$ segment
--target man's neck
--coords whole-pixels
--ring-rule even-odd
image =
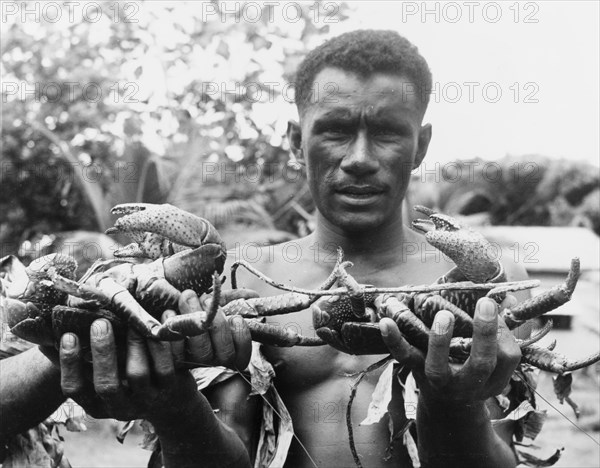
[[[374,264],[383,265],[389,262],[394,258],[401,258],[402,250],[406,248],[406,244],[415,238],[403,224],[401,209],[391,224],[382,225],[367,231],[344,231],[334,226],[317,212],[317,225],[315,231],[311,236],[313,241],[320,250],[330,251],[339,246],[343,249],[345,258],[357,262],[365,264]]]

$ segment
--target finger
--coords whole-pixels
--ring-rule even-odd
[[[196,293],[192,290],[184,290],[181,295],[179,301],[179,311],[181,315],[185,314],[201,311],[203,310],[201,306],[200,301]]]
[[[175,371],[173,359],[171,352],[171,346],[167,342],[149,340],[147,344],[151,357],[153,374],[159,386],[163,387],[171,382],[175,375]]]
[[[100,319],[93,322],[90,332],[90,341],[92,353],[93,375],[94,386],[96,391],[101,397],[114,395],[119,391],[120,387],[118,372],[117,354],[112,327],[109,321],[104,319]]]
[[[185,359],[185,339],[170,342],[171,353],[175,363],[182,363]],[[177,315],[175,311],[168,309],[163,314],[161,318],[161,323],[164,323],[168,319]]]
[[[127,332],[127,348],[126,371],[127,380],[133,392],[139,394],[148,392],[151,383],[150,374],[150,361],[146,344],[145,339],[130,326]]]
[[[425,374],[431,384],[438,387],[442,387],[447,383],[450,376],[450,369],[448,363],[450,342],[453,334],[454,324],[454,316],[450,311],[442,310],[435,315],[429,335],[428,350],[425,362]]]
[[[487,298],[483,298],[478,301],[475,312],[473,327],[473,338],[470,356],[467,360],[462,370],[468,374],[472,374],[480,382],[484,382],[488,379],[495,367],[497,362],[498,342],[497,338],[498,330],[498,306],[494,300]]]
[[[208,332],[204,334],[192,337],[188,337],[183,343],[184,352],[183,361],[194,367],[206,363],[212,362],[214,358],[213,346]],[[203,310],[198,297],[194,291],[190,290],[186,290],[182,292],[179,301],[179,310],[181,314],[187,314]]]
[[[392,319],[386,318],[382,318],[379,324],[382,337],[392,356],[401,364],[409,365],[412,367],[421,367],[423,364],[423,355],[406,341],[399,330],[397,325]]]
[[[74,333],[67,333],[62,336],[59,356],[61,371],[61,387],[64,395],[68,397],[73,397],[82,393],[85,385],[85,379],[83,373],[83,365],[80,346],[78,338]]]
[[[231,330],[228,322],[223,312],[219,310],[216,315],[209,333],[215,358],[220,365],[229,366],[233,365],[235,354],[235,349]]]
[[[234,300],[241,299],[248,299],[257,298],[260,296],[256,291],[248,289],[237,289],[233,290],[228,290],[221,293],[220,306],[223,306]]]
[[[249,327],[248,326],[243,318],[238,316],[227,317],[230,326],[235,352],[235,356],[233,364],[236,369],[243,370],[249,365],[252,349],[252,344]]]
[[[488,380],[488,396],[494,396],[500,394],[508,383],[515,369],[518,365],[521,359],[521,350],[512,333],[502,319],[498,323],[498,344],[497,363],[495,368]]]

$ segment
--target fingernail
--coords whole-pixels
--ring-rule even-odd
[[[76,344],[76,336],[70,333],[67,333],[63,335],[61,343],[62,348],[66,350],[70,350],[74,348]]]
[[[495,318],[497,307],[496,302],[490,299],[484,299],[480,307],[480,315],[483,319],[487,320],[491,320]]]
[[[100,338],[104,336],[108,333],[108,322],[103,319],[99,319],[101,320],[96,320],[92,325],[91,330],[92,336],[96,338]]]
[[[387,324],[383,321],[381,322],[380,323],[380,330],[383,337],[387,337],[389,334],[389,330]]]
[[[438,313],[435,318],[432,327],[433,332],[437,335],[445,335],[449,330],[450,324],[452,319],[450,313]]]

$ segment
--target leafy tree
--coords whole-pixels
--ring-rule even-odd
[[[293,112],[291,82],[294,70],[307,49],[322,41],[330,23],[345,20],[348,8],[345,4],[295,3],[300,10],[282,12],[279,5],[264,6],[258,14],[255,3],[242,4],[239,11],[221,11],[225,3],[214,2],[208,15],[205,7],[177,2],[118,3],[104,1],[101,13],[73,22],[20,23],[19,15],[10,18],[1,36],[3,95],[2,126],[4,137],[1,166],[0,239],[6,254],[34,234],[75,229],[103,230],[112,224],[107,210],[116,203],[133,201],[170,202],[213,219],[220,227],[233,222],[294,230],[299,211],[289,207],[302,202],[310,211],[311,205],[296,196],[305,182],[301,173],[288,165],[289,153],[283,138],[287,119]],[[277,224],[270,217],[277,212]]]

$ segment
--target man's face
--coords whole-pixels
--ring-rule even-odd
[[[411,170],[419,165],[425,154],[431,134],[431,126],[421,127],[423,108],[414,85],[402,77],[385,74],[375,74],[366,79],[339,69],[329,68],[321,71],[316,77],[314,87],[319,94],[306,109],[301,119],[301,147],[306,165],[309,186],[319,212],[333,225],[345,231],[362,231],[398,221],[402,202],[409,183]]]

